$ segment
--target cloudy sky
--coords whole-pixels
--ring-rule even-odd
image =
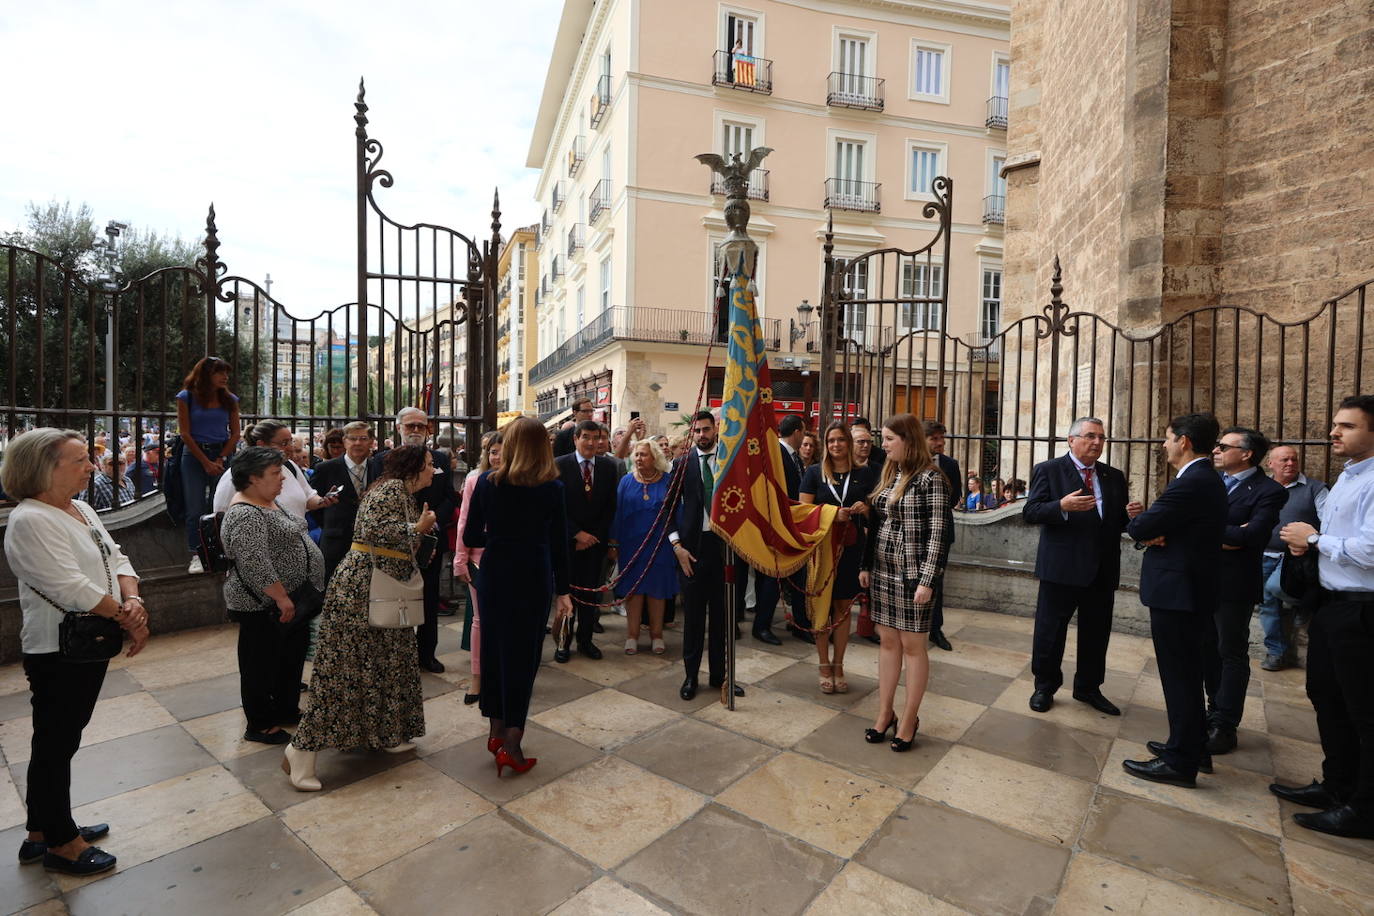
[[[62,0],[50,3],[8,3],[0,24],[0,57],[9,76],[29,75],[5,97],[6,142],[0,152],[0,230],[20,227],[29,201],[64,200],[89,203],[100,226],[112,219],[192,240],[201,237],[208,203],[215,202],[222,257],[232,273],[260,281],[270,272],[274,296],[301,318],[354,298],[354,102],[359,76],[366,77],[371,135],[385,144],[385,161],[397,184],[377,192],[385,210],[401,222],[433,221],[479,237],[487,233],[493,188],[500,187],[506,230],[538,219],[532,195],[536,172],[523,167],[563,0],[397,0],[391,4],[350,0]]]

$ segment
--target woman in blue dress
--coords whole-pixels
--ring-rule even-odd
[[[625,603],[627,622],[626,654],[636,654],[644,608],[647,601],[652,652],[661,655],[665,648],[663,637],[665,599],[672,599],[678,591],[676,564],[665,534],[667,515],[664,510],[670,480],[667,457],[651,440],[642,440],[633,447],[630,458],[634,470],[620,479],[617,495],[616,512],[611,529],[611,543],[617,550],[621,569],[614,591]]]

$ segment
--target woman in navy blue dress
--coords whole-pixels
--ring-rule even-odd
[[[568,575],[567,530],[564,499],[546,432],[536,419],[521,417],[503,429],[503,458],[501,467],[482,476],[475,486],[463,536],[467,548],[484,548],[482,573],[478,581],[478,601],[482,614],[480,711],[490,722],[489,750],[496,756],[498,776],[506,765],[523,774],[536,764],[538,758],[525,758],[521,746],[535,678],[539,667],[551,600],[559,620],[572,614]]]
[[[654,654],[664,654],[663,634],[665,600],[675,597],[678,589],[677,567],[665,533],[667,514],[662,510],[667,499],[670,476],[667,456],[652,441],[642,440],[634,446],[631,455],[633,471],[621,478],[617,493],[616,514],[612,524],[611,542],[616,548],[621,569],[615,589],[617,596],[624,600],[627,620],[626,654],[636,654],[644,607],[648,605],[651,646]]]

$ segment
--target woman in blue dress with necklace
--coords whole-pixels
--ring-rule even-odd
[[[666,455],[650,440],[642,440],[633,447],[630,457],[633,471],[621,478],[617,493],[616,514],[612,524],[611,543],[618,553],[620,569],[615,592],[625,602],[627,622],[626,654],[636,654],[644,609],[647,602],[651,645],[654,654],[663,654],[665,647],[663,636],[665,600],[673,598],[678,590],[676,564],[665,534],[667,514],[664,510],[670,479]]]

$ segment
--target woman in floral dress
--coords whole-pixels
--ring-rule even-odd
[[[398,753],[413,749],[410,739],[426,733],[414,630],[407,628],[385,629],[369,625],[368,600],[373,566],[398,580],[407,580],[415,569],[412,554],[422,568],[433,557],[435,514],[426,506],[417,511],[413,494],[429,486],[434,473],[431,456],[425,447],[407,446],[387,452],[382,475],[367,491],[356,516],[353,547],[337,567],[328,586],[311,684],[311,702],[287,751],[283,765],[295,789],[315,792],[322,787],[315,775],[315,754],[322,749],[369,748]]]

